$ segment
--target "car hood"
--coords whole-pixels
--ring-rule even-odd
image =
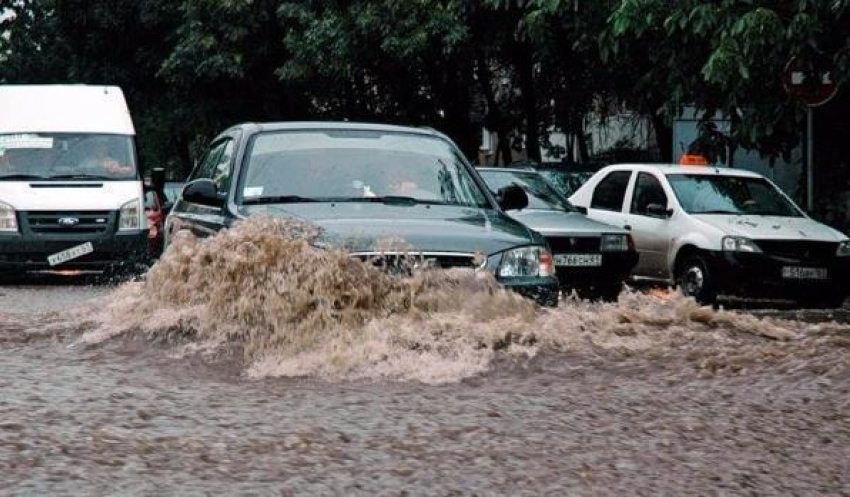
[[[298,217],[318,225],[323,231],[322,242],[344,247],[353,252],[375,250],[381,240],[400,238],[418,250],[429,252],[457,252],[472,253],[480,251],[491,255],[513,247],[544,241],[521,224],[494,210],[453,206],[431,206],[425,205],[401,206],[367,203],[304,203],[296,204],[253,206],[240,206],[240,215],[262,214]]]
[[[794,240],[799,239],[835,242],[848,238],[838,231],[806,217],[782,217],[778,216],[698,214],[693,217],[729,235],[743,236],[753,239]]]
[[[580,235],[598,235],[602,233],[613,234],[627,234],[626,230],[618,227],[593,220],[580,213],[538,209],[524,209],[515,211],[509,211],[508,215],[545,236],[552,236],[563,235],[567,236]]]

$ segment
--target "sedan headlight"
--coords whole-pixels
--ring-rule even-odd
[[[139,199],[135,199],[122,205],[119,214],[119,230],[136,230],[140,229],[140,225],[141,211]]]
[[[723,251],[738,252],[761,253],[762,251],[754,241],[746,237],[734,236],[725,236],[722,241]]]
[[[18,232],[18,227],[15,208],[8,204],[0,202],[0,231],[7,232]]]
[[[609,234],[607,235],[602,235],[600,251],[605,252],[610,252],[625,251],[629,250],[628,236],[624,234]]]
[[[839,243],[836,253],[837,256],[842,257],[846,257],[850,256],[850,240],[846,240]]]
[[[545,247],[537,246],[529,246],[510,250],[504,253],[501,264],[498,271],[498,276],[503,278],[522,277],[545,277],[554,275],[554,266],[551,254]]]

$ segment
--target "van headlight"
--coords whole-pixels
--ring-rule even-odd
[[[734,236],[725,236],[722,241],[723,251],[738,252],[761,253],[762,251],[754,241],[746,237]]]
[[[16,212],[13,206],[2,202],[0,202],[0,231],[5,232],[18,232],[18,226],[16,216]]]
[[[605,252],[625,251],[629,250],[628,236],[624,234],[608,234],[603,236],[602,234],[600,251]]]
[[[141,211],[139,199],[135,199],[122,205],[119,212],[119,219],[118,228],[120,231],[129,230],[140,230],[140,225]]]
[[[554,266],[551,254],[545,247],[539,246],[530,246],[513,249],[505,252],[498,270],[498,276],[502,278],[525,277],[546,277],[554,275]]]
[[[846,240],[839,243],[836,253],[836,256],[841,257],[846,257],[850,256],[850,240]]]

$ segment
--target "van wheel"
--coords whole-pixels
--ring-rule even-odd
[[[699,255],[695,254],[686,257],[677,267],[675,278],[675,282],[685,296],[692,297],[701,304],[708,305],[714,305],[717,295],[712,275],[704,258]]]

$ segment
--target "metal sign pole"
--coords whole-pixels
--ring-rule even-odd
[[[810,214],[814,209],[814,182],[813,159],[813,109],[811,106],[807,106],[807,127],[806,136],[807,144],[806,149],[807,183],[807,208]]]

